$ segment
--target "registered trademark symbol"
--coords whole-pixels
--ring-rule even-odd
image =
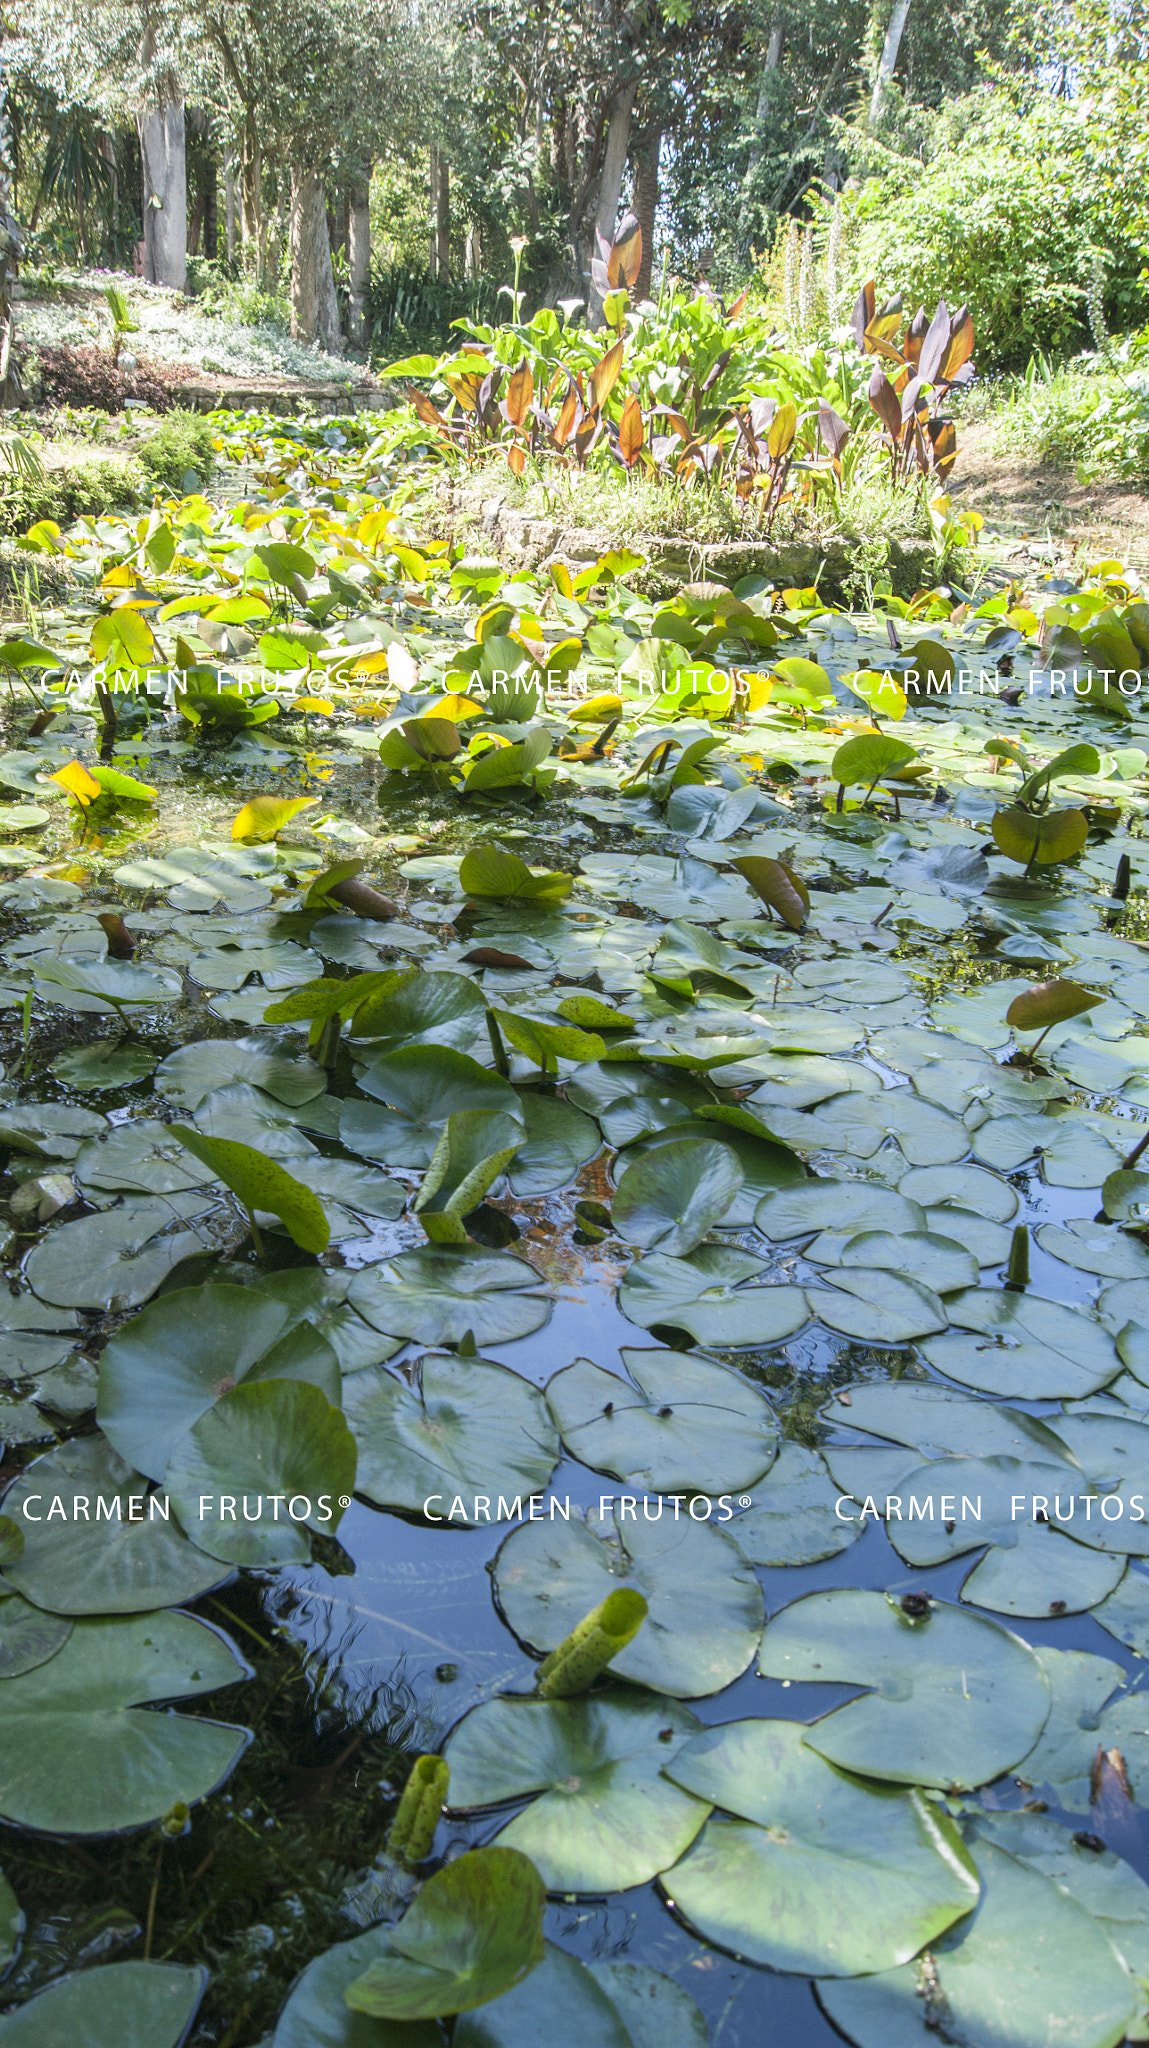
[[[752,1503],[751,1496],[744,1495],[739,1498],[739,1506],[743,1508],[748,1508]]]
[[[351,1504],[350,1497],[348,1496],[341,1496],[339,1501],[340,1509],[346,1509]],[[747,1501],[743,1504],[749,1504]]]

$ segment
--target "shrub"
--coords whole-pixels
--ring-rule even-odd
[[[975,319],[981,369],[1022,369],[1034,352],[1060,354],[1088,340],[1087,295],[1095,258],[1101,253],[1107,269],[1106,300],[1122,326],[1149,311],[1140,281],[1141,256],[1120,234],[1080,160],[1080,126],[1065,105],[1042,94],[1021,114],[996,95],[979,95],[952,108],[938,120],[934,153],[923,167],[892,165],[862,187],[855,202],[856,231],[851,246],[858,282],[868,274],[905,294],[908,305],[967,302]]]
[[[133,451],[147,478],[149,487],[158,487],[178,497],[186,493],[185,478],[192,472],[199,487],[205,485],[214,467],[213,430],[205,416],[185,409],[173,408],[162,421]]]
[[[22,475],[0,474],[0,534],[20,536],[41,519],[51,519],[62,527],[81,517],[101,517],[113,510],[136,508],[148,490],[147,482],[136,463],[106,459],[84,459],[74,464],[47,469],[41,478],[31,479]]]
[[[49,403],[98,408],[111,414],[122,410],[126,399],[140,401],[157,411],[164,412],[177,401],[178,387],[193,372],[188,368],[159,364],[143,358],[133,372],[115,366],[109,353],[93,343],[80,345],[40,345],[37,352],[43,398]]]

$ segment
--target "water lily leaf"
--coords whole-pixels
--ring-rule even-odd
[[[679,1859],[706,1820],[710,1806],[670,1782],[661,1768],[700,1725],[694,1715],[676,1702],[613,1688],[590,1696],[558,1701],[496,1699],[471,1711],[453,1731],[444,1752],[450,1768],[451,1809],[465,1811],[538,1795],[500,1831],[497,1841],[528,1854],[550,1892],[621,1892],[649,1880]]]
[[[747,1960],[782,1971],[850,1977],[901,1964],[971,1911],[980,1894],[977,1873],[953,1821],[919,1792],[861,1782],[825,1762],[803,1743],[804,1729],[799,1722],[751,1719],[707,1729],[682,1746],[664,1770],[675,1782],[724,1811],[710,1819],[684,1860],[662,1878],[662,1886],[688,1921],[707,1939]]]
[[[899,1193],[926,1208],[937,1206],[958,1208],[998,1223],[1009,1223],[1017,1213],[1019,1202],[1018,1194],[1010,1185],[993,1174],[971,1165],[918,1166],[901,1175],[898,1182]]]
[[[20,1941],[25,1929],[25,1919],[11,1886],[0,1872],[0,1966],[6,1971],[15,1960],[19,1951]]]
[[[161,1482],[177,1445],[211,1407],[241,1382],[305,1380],[337,1405],[340,1395],[339,1375],[330,1345],[305,1316],[307,1304],[289,1301],[282,1287],[273,1292],[271,1283],[247,1289],[221,1282],[167,1293],[117,1332],[101,1353],[97,1418],[109,1442],[131,1468]]]
[[[197,1129],[206,1139],[233,1143],[272,1161],[288,1161],[287,1171],[294,1172],[297,1161],[314,1157],[316,1148],[299,1126],[305,1119],[311,1128],[322,1129],[326,1135],[334,1135],[334,1121],[339,1109],[335,1099],[324,1105],[317,1097],[312,1104],[292,1108],[278,1104],[261,1090],[238,1080],[216,1089],[203,1099],[194,1114]],[[171,1132],[183,1128],[174,1124],[167,1127]]]
[[[824,1230],[882,1231],[898,1233],[922,1231],[926,1228],[925,1214],[918,1203],[897,1192],[869,1182],[813,1179],[768,1195],[757,1208],[756,1227],[771,1241],[780,1241]]]
[[[741,1166],[728,1147],[714,1141],[699,1139],[661,1145],[628,1165],[620,1179],[613,1207],[614,1228],[628,1241],[675,1256],[689,1254],[725,1214],[744,1183]]]
[[[381,1105],[351,1100],[344,1104],[340,1120],[340,1138],[350,1149],[393,1166],[419,1169],[428,1167],[448,1118],[460,1112],[497,1112],[521,1117],[520,1098],[505,1080],[466,1055],[449,1046],[427,1045],[388,1053],[368,1067],[360,1077],[360,1086]]]
[[[48,1000],[72,1010],[102,1014],[118,1013],[124,1006],[168,1005],[183,1000],[182,977],[169,970],[154,971],[128,961],[106,960],[82,965],[70,960],[38,956],[34,962],[35,983]]]
[[[862,783],[872,785],[885,774],[896,771],[915,759],[917,749],[882,733],[861,733],[841,744],[836,751],[830,764],[830,774],[835,781],[848,787]]]
[[[760,1271],[762,1262],[750,1254],[720,1246],[703,1245],[685,1259],[651,1252],[632,1264],[619,1287],[619,1307],[630,1320],[650,1330],[660,1326],[685,1329],[698,1343],[715,1348],[754,1348],[780,1342],[800,1329],[810,1314],[804,1291],[797,1286],[744,1287],[739,1284]]]
[[[672,1979],[641,1964],[625,1960],[605,1960],[589,1965],[591,1975],[607,1994],[621,2016],[633,2048],[707,2048],[708,2030],[704,2017],[690,1996]]]
[[[339,1408],[330,1404],[319,1387],[299,1380],[253,1380],[250,1376],[208,1408],[174,1449],[165,1476],[165,1488],[181,1524],[201,1550],[230,1563],[257,1566],[307,1562],[311,1551],[305,1531],[333,1536],[355,1484],[355,1442]]]
[[[241,807],[233,822],[231,835],[234,840],[258,843],[273,840],[286,825],[304,809],[315,807],[319,800],[315,798],[280,798],[259,794]]]
[[[599,1153],[602,1141],[596,1122],[572,1104],[552,1095],[525,1092],[518,1099],[525,1134],[507,1168],[510,1187],[517,1198],[528,1198],[565,1187],[582,1167]]]
[[[799,877],[781,861],[757,856],[735,858],[731,864],[749,883],[754,891],[769,908],[777,912],[783,923],[793,930],[800,930],[807,918],[810,906],[809,891]]]
[[[73,2048],[180,2048],[189,2031],[209,1980],[205,1967],[130,1961],[83,1969],[55,1980],[35,1997],[0,2021],[0,2038],[7,2048],[50,2048],[53,2042],[73,2044]]]
[[[1149,1556],[1149,1523],[1139,1521],[1140,1491],[1149,1454],[1149,1427],[1119,1411],[1112,1414],[1072,1411],[1056,1419],[1058,1435],[1104,1496],[1096,1513],[1088,1499],[1078,1499],[1082,1512],[1073,1517],[1072,1533],[1080,1543],[1119,1555]]]
[[[50,1064],[50,1071],[69,1088],[83,1092],[106,1088],[123,1089],[150,1075],[156,1067],[158,1057],[141,1046],[126,1045],[108,1038],[57,1056]]]
[[[1018,1638],[983,1617],[936,1602],[925,1617],[907,1617],[896,1601],[878,1592],[838,1589],[800,1599],[770,1620],[763,1639],[758,1667],[765,1676],[869,1686],[875,1689],[824,1716],[806,1731],[806,1741],[829,1761],[865,1776],[927,1786],[971,1788],[990,1781],[1029,1753],[1048,1718],[1050,1684],[1036,1654]]]
[[[995,843],[1005,856],[1026,867],[1052,864],[1074,858],[1085,846],[1088,834],[1088,823],[1084,811],[1077,809],[1063,809],[1036,814],[1017,808],[997,810],[991,821],[991,830]]]
[[[428,1344],[459,1344],[470,1331],[477,1345],[504,1343],[532,1333],[548,1319],[551,1300],[526,1291],[539,1286],[539,1276],[527,1262],[507,1253],[486,1251],[476,1246],[427,1246],[404,1252],[387,1261],[357,1272],[348,1291],[348,1301],[372,1326],[390,1335]]]
[[[1080,1467],[1048,1423],[1015,1408],[992,1404],[935,1384],[905,1381],[868,1383],[850,1387],[850,1425],[919,1451],[924,1458],[1010,1456],[1052,1463],[1062,1461],[1076,1473]],[[837,1449],[829,1454],[836,1470]]]
[[[215,1560],[198,1551],[167,1516],[165,1498],[152,1495],[146,1479],[133,1472],[100,1435],[64,1443],[26,1467],[5,1496],[5,1512],[18,1516],[25,1539],[22,1557],[4,1570],[7,1582],[40,1607],[65,1615],[142,1613],[194,1600],[218,1584],[224,1575]],[[49,1522],[50,1507],[57,1496],[67,1502],[68,1518]]]
[[[910,1267],[914,1281],[939,1296],[978,1284],[978,1262],[959,1242],[933,1232],[907,1232],[900,1235],[883,1231],[866,1231],[841,1239],[824,1232],[807,1251],[807,1257],[844,1268],[887,1268],[899,1273]]]
[[[925,1342],[923,1353],[938,1370],[960,1383],[1010,1400],[1079,1399],[1100,1389],[1117,1376],[1122,1363],[1112,1338],[1100,1324],[1076,1309],[1035,1296],[999,1289],[977,1289],[950,1298],[946,1309],[956,1332]]]
[[[753,1098],[755,1111],[769,1121],[771,1109],[801,1110],[852,1093],[861,1095],[881,1093],[878,1077],[861,1063],[818,1055],[767,1050],[763,1056],[744,1060],[731,1067],[725,1079],[737,1086],[764,1076]]]
[[[466,1526],[476,1519],[475,1496],[486,1500],[486,1517],[502,1518],[495,1504],[511,1513],[515,1502],[543,1491],[560,1456],[558,1437],[542,1393],[510,1368],[485,1359],[427,1354],[414,1374],[398,1377],[380,1369],[358,1373],[344,1391],[345,1412],[359,1452],[359,1490],[380,1506],[422,1513],[430,1501],[432,1513]]]
[[[1017,1773],[1027,1786],[1053,1785],[1058,1803],[1069,1811],[1088,1812],[1091,1800],[1090,1776],[1099,1741],[1098,1733],[1106,1705],[1125,1682],[1124,1669],[1111,1659],[1076,1650],[1059,1650],[1042,1644],[1038,1651],[1051,1686],[1052,1702],[1049,1717],[1036,1746],[1024,1760]]]
[[[355,1036],[373,1039],[375,1057],[403,1048],[424,1045],[447,1045],[466,1049],[479,1033],[486,1044],[486,1004],[481,992],[465,974],[419,971],[408,976],[391,992],[384,990],[357,1012],[354,1022]]]
[[[63,1306],[123,1311],[143,1304],[184,1260],[214,1248],[205,1228],[195,1225],[211,1206],[212,1196],[191,1191],[167,1196],[127,1196],[111,1209],[55,1228],[34,1247],[25,1263],[26,1278],[43,1301]]]
[[[281,1219],[295,1243],[302,1249],[316,1253],[326,1250],[331,1235],[319,1199],[275,1161],[245,1144],[196,1131],[183,1124],[172,1124],[171,1129],[185,1147],[232,1190],[248,1211],[267,1210]]]
[[[910,1165],[939,1164],[964,1158],[970,1148],[970,1134],[962,1121],[904,1089],[892,1089],[866,1095],[855,1091],[824,1105],[811,1116],[807,1144],[831,1151],[847,1151],[857,1158],[873,1158],[888,1137],[894,1137]]]
[[[436,2020],[378,2020],[351,2011],[343,1997],[348,1986],[363,1975],[371,1963],[388,1952],[389,1928],[381,1924],[325,1951],[308,1964],[290,1992],[271,2039],[271,2048],[445,2048],[446,2036]]]
[[[514,1156],[523,1127],[517,1116],[482,1110],[458,1111],[447,1119],[413,1206],[431,1242],[460,1245],[467,1242],[466,1218],[479,1204]]]
[[[704,1696],[721,1690],[748,1666],[759,1638],[764,1612],[760,1587],[731,1537],[664,1504],[659,1519],[639,1518],[634,1505],[615,1505],[613,1532],[600,1534],[582,1520],[526,1523],[504,1540],[494,1567],[495,1588],[504,1616],[517,1635],[539,1651],[549,1652],[622,1581],[638,1589],[648,1601],[648,1616],[637,1637],[611,1663],[616,1675],[678,1698]]]
[[[67,1104],[51,1103],[42,1105],[30,1104],[15,1105],[0,1111],[0,1144],[18,1152],[32,1153],[51,1159],[70,1160],[74,1158],[83,1140],[108,1130],[108,1119],[96,1112]]]
[[[834,1513],[840,1490],[831,1478],[822,1455],[794,1442],[783,1442],[773,1465],[755,1487],[752,1507],[731,1525],[736,1542],[753,1564],[775,1566],[816,1563],[848,1548],[861,1532],[860,1517],[842,1520]]]
[[[1065,1225],[1047,1224],[1037,1230],[1036,1239],[1042,1250],[1074,1268],[1112,1280],[1149,1278],[1149,1254],[1135,1237],[1112,1224],[1099,1223],[1086,1219],[1074,1219]]]
[[[83,1143],[71,1169],[77,1181],[86,1191],[126,1190],[137,1193],[166,1194],[201,1188],[212,1178],[199,1161],[192,1161],[168,1125],[151,1118],[135,1118]]]
[[[55,1656],[71,1634],[73,1623],[63,1617],[45,1613],[16,1594],[6,1594],[0,1601],[0,1679],[6,1679],[36,1668]],[[0,1949],[3,1941],[3,1912],[0,1904]],[[0,1888],[5,1883],[0,1876]]]
[[[537,1063],[544,1072],[557,1072],[559,1059],[581,1063],[600,1060],[606,1049],[603,1040],[595,1033],[586,1032],[568,1023],[558,1024],[502,1009],[493,1009],[492,1014],[504,1039],[513,1047]]]
[[[923,1997],[921,1966],[910,1962],[893,1971],[847,1981],[820,1980],[816,1988],[822,2008],[855,2048],[920,2048],[938,2037],[938,2025],[969,2041],[1052,2042],[1062,2033],[1084,2048],[1112,2048],[1123,2039],[1137,2006],[1136,1985],[1102,1928],[1076,1900],[1049,1879],[986,1840],[973,1846],[984,1895],[978,1913],[931,1951],[931,1969]]]
[[[248,1730],[199,1717],[138,1711],[147,1704],[207,1694],[248,1675],[227,1638],[194,1617],[176,1611],[76,1622],[67,1643],[46,1664],[6,1681],[0,1689],[0,1716],[7,1766],[0,1787],[0,1813],[13,1825],[67,1835],[106,1834],[159,1821],[178,1801],[190,1806],[207,1796],[229,1775],[248,1741]]]
[[[568,896],[573,886],[574,876],[561,872],[533,872],[517,855],[498,845],[471,847],[459,867],[459,884],[470,896],[509,899],[519,898],[552,903],[560,902]]]
[[[773,1462],[778,1444],[777,1425],[768,1403],[741,1375],[691,1354],[623,1349],[621,1356],[632,1378],[629,1382],[583,1358],[550,1379],[545,1396],[568,1451],[582,1463],[651,1494],[684,1491],[714,1496],[743,1489],[762,1478]]]
[[[272,1050],[265,1039],[241,1038],[237,1040],[207,1039],[186,1044],[167,1056],[156,1070],[156,1088],[181,1108],[194,1112],[213,1091],[240,1081],[259,1088],[279,1102],[294,1107],[312,1101],[326,1090],[327,1078],[323,1069],[310,1060],[290,1058]]]
[[[889,1270],[844,1266],[825,1273],[831,1287],[806,1287],[810,1311],[831,1328],[864,1341],[885,1344],[901,1344],[947,1328],[947,1308],[928,1285]],[[913,1259],[913,1251],[907,1251],[907,1262]]]
[[[639,1065],[596,1062],[581,1066],[565,1084],[566,1099],[597,1118],[608,1145],[621,1149],[646,1133],[681,1122],[691,1111],[713,1099],[704,1087],[685,1073],[664,1076],[651,1074]]]
[[[486,2004],[519,1983],[543,1960],[542,1920],[545,1898],[543,1882],[527,1857],[506,1846],[471,1850],[431,1876],[400,1921],[388,1928],[387,1946],[343,1994],[350,2009],[383,2018],[416,2019],[464,2011]]]
[[[453,2039],[458,2048],[537,2048],[553,2030],[555,2013],[562,2013],[564,2026],[583,2048],[632,2048],[632,2038],[608,1989],[586,1965],[547,1942],[542,1963],[525,1981],[479,2012],[461,2018]]]
[[[1013,999],[1006,1012],[1006,1022],[1019,1031],[1044,1030],[1094,1008],[1104,1000],[1103,996],[1091,993],[1069,979],[1056,979],[1035,986]]]

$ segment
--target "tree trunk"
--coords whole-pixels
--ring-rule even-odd
[[[186,288],[187,218],[185,123],[183,100],[168,99],[144,110],[136,117],[141,151],[145,275],[150,282],[166,285],[182,292]]]
[[[482,262],[481,239],[481,231],[478,223],[473,222],[467,225],[465,241],[464,270],[467,278],[476,278],[480,275]]]
[[[342,344],[327,225],[325,196],[322,178],[317,170],[291,170],[290,258],[291,336],[296,339],[315,341],[328,353],[339,354]]]
[[[910,9],[911,0],[894,0],[893,10],[889,19],[877,75],[875,79],[869,113],[869,120],[871,127],[878,119],[886,87],[895,72],[901,41]]]
[[[226,225],[226,253],[229,264],[234,264],[238,246],[238,216],[234,150],[229,145],[224,154],[225,213]]]
[[[608,244],[612,242],[617,222],[622,183],[629,151],[632,112],[638,85],[633,81],[619,89],[612,101],[608,118],[595,224],[596,247],[599,234]],[[596,327],[602,318],[603,302],[592,281],[589,292],[588,323]]]
[[[431,278],[438,278],[438,225],[439,154],[436,146],[431,144],[429,154],[430,227],[429,256],[429,270]]]
[[[739,225],[740,239],[744,249],[749,239],[755,175],[762,160],[765,123],[768,116],[772,83],[779,66],[783,47],[783,28],[779,23],[771,27],[760,83],[756,111],[756,131],[750,148],[744,181]]]
[[[218,169],[216,161],[214,156],[203,163],[203,253],[207,259],[216,260],[218,253]]]
[[[365,347],[369,338],[368,330],[367,298],[371,262],[370,188],[369,179],[365,182],[352,185],[349,195],[348,246],[350,287],[348,317],[349,336],[354,346]]]
[[[651,297],[651,288],[655,230],[659,193],[659,168],[662,137],[661,130],[656,130],[646,138],[635,154],[633,210],[643,236],[641,265],[634,289],[634,298],[638,303]]]
[[[436,269],[441,282],[448,283],[450,274],[450,168],[448,163],[440,157],[438,164],[438,186],[435,198],[435,217]]]

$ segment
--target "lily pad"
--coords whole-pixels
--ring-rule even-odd
[[[619,1306],[626,1317],[645,1328],[683,1328],[699,1343],[716,1349],[761,1347],[776,1344],[794,1334],[808,1320],[809,1310],[803,1289],[790,1285],[744,1287],[740,1284],[761,1272],[762,1261],[751,1254],[718,1245],[702,1245],[684,1259],[655,1251],[632,1263],[619,1286]]]
[[[164,1482],[176,1516],[195,1543],[212,1557],[234,1564],[262,1566],[307,1562],[311,1553],[307,1533],[333,1536],[355,1484],[355,1442],[338,1407],[331,1404],[318,1386],[299,1380],[254,1379],[250,1375],[206,1410],[172,1451]]]
[[[758,1207],[756,1226],[771,1241],[781,1241],[825,1230],[837,1232],[881,1231],[899,1233],[924,1230],[927,1224],[922,1206],[900,1193],[869,1182],[815,1179],[768,1195]]]
[[[166,1497],[152,1493],[147,1481],[131,1470],[101,1435],[73,1440],[31,1463],[5,1494],[4,1511],[17,1518],[25,1539],[22,1557],[4,1570],[7,1581],[36,1605],[63,1615],[141,1613],[193,1600],[220,1583],[223,1574],[215,1560],[194,1547],[171,1518]],[[62,1501],[65,1513],[52,1519],[52,1507]]]
[[[1122,2041],[1137,2008],[1136,1986],[1098,1922],[1056,1883],[989,1842],[979,1842],[974,1855],[985,1892],[977,1915],[932,1950],[929,1968],[910,1962],[893,1971],[847,1982],[820,1981],[817,1987],[818,2000],[832,2021],[856,2048],[922,2048],[944,2029],[960,2040],[1043,2044],[1071,2038],[1077,2048],[1113,2048]]]
[[[1034,1457],[1053,1463],[1063,1459],[1074,1475],[1080,1469],[1049,1423],[1010,1406],[992,1404],[934,1383],[871,1382],[850,1387],[849,1418],[852,1426],[917,1450],[926,1458],[1005,1455],[1023,1458]],[[843,1420],[845,1411],[835,1406],[832,1419]]]
[[[345,1391],[345,1410],[359,1453],[358,1488],[378,1505],[421,1513],[428,1502],[437,1516],[465,1525],[476,1519],[475,1495],[486,1501],[486,1518],[503,1519],[523,1497],[542,1493],[560,1455],[558,1438],[542,1393],[510,1368],[485,1359],[425,1355],[417,1370],[400,1378],[379,1368],[357,1374]]]
[[[127,1088],[151,1074],[157,1064],[156,1055],[140,1045],[125,1044],[107,1038],[60,1055],[50,1063],[50,1071],[69,1088],[81,1091]]]
[[[46,1614],[15,1593],[5,1593],[0,1599],[0,1679],[5,1679],[36,1668],[56,1655],[71,1633],[73,1623],[61,1617]]]
[[[499,1698],[476,1708],[454,1730],[444,1751],[451,1773],[449,1798],[453,1810],[468,1811],[530,1797],[531,1803],[500,1830],[497,1841],[531,1857],[549,1892],[613,1893],[643,1884],[678,1860],[706,1820],[710,1806],[670,1782],[662,1768],[701,1724],[686,1708],[665,1699],[654,1702],[629,1690],[615,1689],[561,1702]]]
[[[781,1445],[775,1462],[755,1487],[752,1507],[731,1526],[735,1539],[752,1564],[782,1566],[817,1563],[848,1548],[862,1532],[858,1518],[843,1520],[834,1513],[840,1490],[832,1479],[821,1454],[789,1440]]]
[[[833,1330],[869,1342],[894,1346],[946,1329],[948,1320],[946,1306],[927,1284],[885,1268],[871,1270],[845,1265],[827,1272],[828,1288],[806,1286],[806,1296],[812,1313]],[[907,1234],[907,1265],[914,1260]]]
[[[503,1613],[516,1635],[542,1653],[554,1650],[578,1622],[622,1582],[644,1594],[649,1612],[636,1638],[611,1662],[617,1676],[677,1698],[706,1696],[721,1690],[748,1667],[760,1637],[765,1612],[760,1588],[737,1545],[719,1529],[691,1518],[686,1506],[664,1501],[656,1519],[632,1500],[615,1503],[613,1532],[599,1534],[588,1522],[559,1520],[524,1524],[504,1541],[494,1564],[494,1587]]]
[[[159,1091],[182,1108],[193,1112],[216,1089],[242,1081],[259,1088],[279,1102],[293,1107],[311,1101],[324,1092],[328,1081],[324,1070],[312,1061],[289,1058],[258,1038],[206,1039],[181,1046],[159,1063],[154,1082]]]
[[[122,1311],[145,1303],[184,1260],[214,1249],[213,1241],[201,1222],[214,1202],[212,1195],[193,1191],[162,1197],[129,1195],[110,1209],[55,1228],[32,1249],[25,1263],[26,1278],[43,1301],[60,1306]]]
[[[532,1333],[548,1319],[550,1299],[527,1291],[540,1285],[540,1276],[523,1259],[473,1246],[428,1246],[416,1248],[356,1273],[348,1290],[348,1301],[373,1327],[387,1334],[429,1344],[459,1344],[470,1331],[477,1346],[509,1342]]]
[[[712,1817],[682,1862],[660,1880],[677,1909],[706,1939],[746,1960],[782,1971],[848,1977],[894,1967],[932,1943],[978,1902],[978,1876],[952,1820],[919,1792],[861,1781],[827,1763],[804,1744],[801,1722],[754,1719],[706,1730],[682,1746],[664,1769],[674,1782],[724,1811]]]
[[[391,1053],[375,1061],[360,1077],[360,1087],[377,1100],[369,1103],[351,1099],[343,1105],[339,1129],[341,1141],[351,1150],[394,1167],[424,1169],[430,1164],[447,1118],[461,1112],[502,1112],[522,1121],[520,1098],[505,1080],[455,1048],[442,1045],[427,1045]]]
[[[898,1180],[899,1192],[927,1209],[937,1206],[952,1206],[1001,1224],[1012,1221],[1019,1207],[1018,1194],[1007,1182],[979,1167],[967,1165],[933,1166],[913,1167]]]
[[[632,2048],[632,2038],[608,1990],[585,1964],[548,1943],[541,1963],[524,1982],[479,2011],[462,2017],[455,2031],[453,2048],[545,2048],[554,2038],[555,2015],[561,2014],[563,2027],[580,2048]]]
[[[11,1824],[59,1834],[105,1834],[156,1822],[180,1802],[191,1806],[211,1793],[230,1773],[248,1741],[248,1730],[185,1714],[139,1711],[150,1703],[205,1695],[248,1675],[227,1639],[190,1615],[168,1612],[139,1617],[76,1621],[67,1643],[46,1663],[0,1685],[0,1719],[7,1762],[0,1788],[0,1812]]]
[[[192,1160],[169,1126],[153,1118],[135,1118],[83,1143],[72,1166],[75,1177],[83,1188],[99,1192],[124,1191],[162,1195],[204,1187],[214,1176],[197,1161]]]
[[[714,1495],[742,1490],[763,1477],[772,1464],[777,1447],[777,1424],[767,1401],[742,1375],[688,1353],[624,1349],[621,1355],[632,1379],[628,1382],[583,1358],[550,1379],[545,1396],[569,1452],[580,1462],[652,1494],[682,1491]]]
[[[923,1353],[937,1369],[959,1383],[1001,1397],[1026,1400],[1079,1399],[1107,1385],[1120,1371],[1123,1364],[1112,1339],[1100,1323],[1078,1310],[1031,1294],[997,1289],[977,1289],[950,1298],[946,1309],[956,1332],[923,1343]]]
[[[878,1592],[839,1589],[812,1594],[784,1609],[766,1627],[758,1669],[769,1677],[873,1687],[872,1691],[827,1714],[807,1731],[806,1741],[830,1761],[865,1776],[927,1786],[969,1788],[988,1782],[1017,1763],[1034,1745],[1050,1711],[1050,1685],[1036,1653],[995,1622],[938,1602],[922,1617],[907,1616],[896,1601]]]
[[[437,2020],[381,2020],[351,2011],[343,1995],[350,1984],[360,1978],[374,1961],[388,1952],[389,1927],[380,1924],[325,1951],[308,1964],[291,1991],[271,2038],[271,2048],[445,2048],[446,2036]]]
[[[629,1164],[620,1179],[612,1211],[616,1230],[628,1241],[675,1256],[690,1254],[727,1211],[743,1184],[742,1168],[727,1147],[710,1140],[701,1139],[663,1145]]]
[[[130,1467],[162,1482],[176,1446],[213,1405],[241,1382],[304,1380],[313,1384],[334,1404],[340,1400],[340,1378],[332,1348],[299,1308],[268,1290],[213,1283],[166,1294],[118,1332],[105,1348],[100,1361],[98,1419],[105,1436]]]
[[[512,1193],[520,1200],[566,1187],[582,1166],[598,1155],[602,1143],[597,1123],[574,1105],[551,1095],[522,1093],[518,1101],[526,1134],[507,1170]]]
[[[542,1962],[544,1890],[539,1874],[525,1856],[505,1846],[471,1850],[435,1873],[415,1897],[401,1920],[388,1928],[386,1946],[343,1994],[349,2008],[375,2017],[412,2020],[465,2011],[488,2003],[521,1982]]]
[[[129,1961],[81,1970],[57,1979],[32,1999],[0,2021],[0,2040],[6,2048],[54,2048],[55,2043],[70,2043],[72,2048],[178,2048],[186,2039],[209,1981],[206,1967],[135,1961]]]

